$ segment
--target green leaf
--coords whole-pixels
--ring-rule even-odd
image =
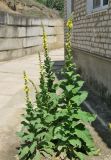
[[[55,114],[56,119],[61,118],[59,117],[64,117],[68,115],[68,110],[66,109],[60,109],[60,111],[59,109],[57,113],[55,113],[56,115]]]
[[[73,127],[74,129],[77,124],[77,122],[73,121],[71,125],[72,129]]]
[[[50,127],[48,132],[46,133],[45,138],[49,143],[50,141],[53,137],[54,129],[53,125],[52,127]]]
[[[74,116],[75,118],[80,120],[86,123],[87,122],[91,123],[93,121],[96,119],[96,116],[87,112],[83,111],[79,109],[75,115],[74,113]]]
[[[84,81],[80,80],[82,81],[78,81],[77,83],[80,88],[84,85]]]
[[[29,152],[30,151],[29,147],[25,146],[27,147],[24,147],[21,151],[20,156],[19,154],[20,159],[23,158],[25,157],[23,156],[26,156]]]
[[[45,121],[48,123],[50,123],[54,121],[54,116],[50,114],[46,117]]]
[[[81,141],[77,138],[73,138],[75,139],[71,139],[70,138],[69,143],[75,147],[77,147],[81,148]]]
[[[49,158],[52,156],[44,151],[41,151],[41,153],[44,157],[49,159]]]
[[[94,143],[90,133],[89,132],[87,128],[86,130],[85,126],[84,128],[82,124],[78,124],[80,125],[76,126],[75,130],[75,134],[85,142],[87,147],[90,149],[92,148],[92,149],[96,148],[94,146]]]
[[[69,72],[66,72],[66,74],[70,77],[75,73],[72,71]]]
[[[44,151],[49,154],[53,156],[54,152],[51,148],[44,148]]]
[[[17,132],[16,135],[21,138],[24,136],[24,132],[20,131],[21,132]]]
[[[36,155],[35,155],[33,160],[41,160],[41,155],[39,151],[37,149],[37,151]]]
[[[68,85],[67,87],[66,85],[66,89],[68,92],[72,91],[73,87],[74,89],[74,85]]]
[[[80,89],[80,87],[77,87],[73,89],[72,92],[73,94],[77,94]]]
[[[34,127],[36,125],[37,121],[38,120],[31,120],[30,125],[31,123]]]
[[[46,134],[46,132],[43,132],[36,135],[37,140],[38,139],[43,139]]]
[[[71,101],[77,104],[77,106],[81,106],[79,105],[84,102],[86,99],[88,95],[89,94],[85,91],[84,91],[82,92],[81,93],[81,94],[73,97],[72,96]]]
[[[63,145],[59,145],[58,147],[58,151],[60,151],[65,147]]]
[[[57,94],[55,93],[49,93],[51,103],[52,102],[53,102],[53,106],[56,106],[58,103],[59,98]]]
[[[84,154],[80,152],[74,151],[74,152],[78,159],[79,158],[81,160],[85,160],[84,157],[85,159],[85,155]]]
[[[29,140],[29,141],[33,141],[33,140],[35,136],[35,134],[34,133],[30,133],[30,134],[24,137],[24,141],[25,139],[25,138]]]
[[[30,151],[33,155],[33,153],[36,149],[37,145],[37,142],[33,142],[33,143],[30,147]]]
[[[36,124],[35,128],[39,130],[39,129],[44,128],[44,126],[41,122],[41,124]]]
[[[53,139],[62,139],[62,135],[58,133],[55,134]]]

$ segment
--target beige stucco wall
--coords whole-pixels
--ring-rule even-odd
[[[64,43],[64,35],[63,20],[61,19],[40,19],[36,18],[24,17],[19,15],[9,14],[4,12],[0,12],[0,61],[7,60],[19,57],[30,54],[37,53],[38,50],[42,50],[42,36],[43,32],[42,31],[41,22],[42,22],[45,28],[45,32],[47,33],[48,39],[49,49],[59,48],[63,47]]]

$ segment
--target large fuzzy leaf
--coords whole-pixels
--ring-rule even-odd
[[[71,98],[71,101],[77,104],[77,106],[81,106],[79,105],[82,104],[86,99],[88,95],[89,94],[85,91],[84,91],[79,94],[81,95],[77,95]]]
[[[24,156],[26,156],[29,152],[30,150],[28,146],[24,147],[21,151],[21,152],[19,156],[20,159],[24,158]]]
[[[37,146],[37,142],[36,141],[34,142],[33,143],[30,147],[30,151],[32,155],[36,149]]]
[[[74,151],[74,152],[77,157],[78,158],[80,159],[78,160],[85,160],[85,155],[81,152]]]
[[[92,114],[91,114],[88,112],[83,111],[79,109],[75,115],[74,113],[74,117],[77,119],[82,121],[83,122],[89,122],[90,123],[96,119],[96,116]]]
[[[93,140],[90,133],[89,132],[87,128],[86,130],[85,126],[84,128],[82,124],[80,124],[76,127],[75,131],[75,134],[85,142],[87,147],[88,147],[89,151],[91,150],[89,149],[93,149],[91,148],[95,149]]]
[[[70,139],[69,142],[69,143],[75,147],[81,148],[81,141],[77,138],[72,138],[74,139]]]
[[[66,89],[68,92],[72,91],[73,87],[74,89],[74,85],[68,85],[67,87],[66,85]]]
[[[45,121],[48,123],[52,123],[50,122],[54,121],[55,117],[54,119],[54,115],[49,114],[46,118]]]
[[[33,159],[34,160],[41,160],[41,156],[42,157],[39,151],[37,149],[37,152]]]

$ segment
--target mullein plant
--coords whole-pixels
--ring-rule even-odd
[[[40,79],[40,92],[37,91],[36,86],[33,81],[29,79],[25,72],[24,71],[25,88],[24,90],[26,94],[26,112],[23,116],[23,121],[21,122],[22,126],[22,127],[21,131],[17,133],[17,134],[21,140],[21,144],[18,150],[18,156],[20,160],[40,160],[44,157],[50,158],[53,154],[54,155],[53,149],[52,149],[54,145],[50,140],[51,140],[53,127],[51,126],[52,118],[54,116],[50,115],[48,107],[50,106],[50,101],[48,101],[48,89],[45,80],[45,72],[42,65],[41,64]],[[28,86],[29,82],[31,83],[35,90],[36,103],[32,103],[29,97],[29,91],[30,91]]]
[[[24,89],[26,96],[26,111],[24,115],[23,116],[22,127],[21,131],[17,133],[21,140],[21,144],[19,149],[18,151],[18,155],[20,160],[40,160],[44,157],[48,158],[54,155],[53,149],[54,145],[51,141],[53,134],[54,127],[52,124],[54,120],[54,116],[58,100],[58,97],[54,98],[55,93],[55,89],[53,86],[54,78],[52,70],[52,64],[50,58],[48,54],[47,39],[45,32],[43,32],[43,45],[45,53],[44,54],[45,57],[44,64],[42,64],[40,55],[39,53],[40,69],[40,92],[38,92],[36,86],[33,81],[29,79],[25,71],[24,73],[25,89]],[[28,84],[31,83],[35,91],[35,96],[36,100],[35,103],[32,103],[29,97],[29,88]]]
[[[53,137],[53,133],[54,127],[53,123],[55,119],[54,120],[55,109],[57,105],[58,101],[57,95],[55,100],[54,97],[55,92],[53,93],[48,91],[47,80],[47,76],[44,64],[42,65],[40,54],[39,53],[40,69],[40,92],[38,92],[35,83],[31,80],[30,80],[25,71],[24,73],[25,89],[24,89],[26,96],[26,112],[23,116],[23,121],[21,122],[22,126],[22,127],[21,131],[17,133],[21,140],[21,144],[19,149],[18,151],[18,155],[20,160],[40,160],[44,157],[51,159],[50,156],[51,158],[54,154],[54,143],[51,142],[51,141]],[[36,99],[35,103],[32,103],[29,97],[29,88],[28,84],[31,83],[35,91],[35,99]]]
[[[92,138],[88,130],[85,125],[86,123],[90,123],[95,120],[96,116],[84,111],[81,109],[81,105],[85,100],[87,98],[88,94],[87,92],[82,90],[83,85],[84,81],[81,80],[80,75],[76,73],[76,66],[73,62],[72,52],[71,43],[71,31],[73,27],[72,19],[69,19],[67,23],[67,27],[68,31],[66,37],[66,41],[65,48],[66,52],[65,59],[65,65],[63,70],[61,74],[65,78],[59,82],[59,85],[62,90],[62,92],[59,97],[58,109],[55,115],[56,119],[55,123],[56,123],[55,129],[54,132],[54,141],[56,142],[55,149],[56,152],[59,157],[64,160],[64,159],[75,160],[75,159],[84,160],[85,155],[95,155],[100,150],[97,150],[95,146]]]
[[[23,114],[23,119],[21,123],[22,124],[22,128],[20,132],[19,132],[16,134],[20,137],[21,143],[20,147],[18,151],[18,155],[20,160],[29,160],[33,158],[31,157],[34,157],[36,153],[35,146],[37,146],[37,141],[35,140],[36,134],[36,129],[35,124],[36,116],[35,112],[36,106],[35,108],[31,101],[29,97],[29,94],[30,90],[28,85],[29,83],[29,79],[25,71],[24,73],[24,77],[25,85],[24,89],[26,96],[26,111],[24,115]]]

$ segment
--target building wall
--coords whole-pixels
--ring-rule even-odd
[[[51,49],[63,47],[64,43],[64,27],[63,29],[64,24],[62,19],[54,19],[56,20],[50,19],[39,19],[35,18],[25,17],[19,15],[9,14],[4,12],[0,12],[0,61],[7,60],[19,57],[30,54],[37,53],[38,50],[42,50],[42,36],[43,32],[42,31],[41,22],[42,22],[45,28],[45,32],[47,33],[48,37],[49,50],[50,49]]]
[[[111,0],[109,0],[109,5],[108,9],[107,9],[89,14],[87,12],[87,0],[83,0],[79,1],[78,0],[74,0],[74,17],[73,15],[74,24],[72,36],[72,41],[73,51],[74,57],[78,67],[80,70],[84,78],[88,83],[91,88],[98,92],[98,94],[108,97],[110,97],[111,93]],[[65,16],[66,14],[66,8],[65,10]],[[65,4],[66,2],[66,0],[65,0]]]
[[[72,43],[73,41],[73,46],[83,50],[85,50],[89,52],[94,54],[94,53],[101,56],[111,58],[111,0],[109,0],[109,7],[108,9],[92,13],[93,14],[88,14],[87,11],[87,0],[83,0],[79,1],[78,0],[74,0],[74,25],[73,34],[73,38]]]

